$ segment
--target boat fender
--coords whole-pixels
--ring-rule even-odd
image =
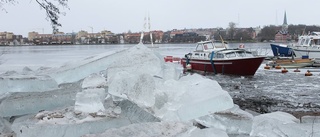
[[[192,68],[191,64],[187,64],[186,67],[187,71],[191,71],[192,69]]]
[[[287,73],[289,71],[284,67],[282,71],[280,72],[284,73]]]
[[[270,67],[267,63],[266,66],[265,65],[264,69],[270,69]]]
[[[281,67],[282,66],[278,65],[274,68],[277,69],[281,69]]]
[[[305,76],[312,76],[312,74],[308,69],[307,72],[306,71]]]

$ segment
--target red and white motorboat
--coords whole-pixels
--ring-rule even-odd
[[[186,54],[184,58],[181,59],[181,62],[184,68],[189,69],[195,71],[212,72],[216,74],[218,73],[227,74],[246,76],[250,75],[254,75],[261,64],[266,57],[255,55],[251,52],[247,51],[244,49],[232,49],[228,48],[228,44],[226,42],[206,41],[197,43],[196,49],[192,53]]]

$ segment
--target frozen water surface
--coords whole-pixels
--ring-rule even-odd
[[[107,135],[120,136],[126,136],[131,133],[137,136],[179,136],[183,137],[200,136],[293,136],[319,136],[319,129],[313,127],[319,127],[318,118],[303,117],[304,123],[299,123],[298,119],[287,113],[274,111],[319,111],[319,71],[314,67],[314,76],[310,77],[303,76],[307,69],[301,69],[301,73],[295,73],[289,70],[288,74],[283,74],[278,70],[264,70],[262,65],[254,76],[250,77],[223,75],[212,75],[208,74],[204,77],[196,74],[180,77],[179,73],[181,69],[175,64],[163,62],[163,56],[170,56],[181,57],[194,49],[194,44],[161,44],[160,48],[141,50],[143,47],[126,51],[125,50],[135,45],[85,45],[49,46],[0,47],[5,52],[0,59],[0,71],[4,81],[0,82],[5,88],[0,95],[0,132],[5,135],[14,134],[21,137],[32,136],[79,136],[87,134],[87,136],[103,136]],[[247,44],[245,47],[260,54],[271,55],[269,43],[259,44]],[[253,116],[239,108],[254,110],[261,113],[276,112]],[[31,78],[38,80],[33,83],[27,83],[20,80]],[[10,84],[6,84],[6,79],[15,85],[26,85],[18,87],[11,88]],[[192,121],[197,123],[206,128],[202,129],[196,127],[191,124]],[[238,47],[238,44],[231,44],[230,47]],[[234,101],[240,108],[233,104],[232,97]],[[157,52],[151,55],[152,50]],[[82,108],[74,107],[78,105]]]

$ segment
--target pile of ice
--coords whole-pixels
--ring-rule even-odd
[[[32,137],[36,136],[55,137],[74,137],[85,136],[89,137],[110,136],[120,137],[135,136],[165,136],[169,137],[176,136],[180,137],[217,136],[221,137],[234,136],[256,136],[260,137],[297,136],[320,136],[319,122],[305,118],[304,123],[300,123],[298,119],[289,114],[282,112],[277,112],[255,116],[241,109],[234,104],[228,92],[223,90],[217,82],[197,74],[182,75],[180,64],[165,63],[162,56],[143,45],[137,45],[133,47],[115,54],[105,56],[101,55],[85,59],[77,64],[66,65],[56,70],[45,71],[38,74],[27,75],[23,77],[32,77],[37,76],[37,81],[45,79],[44,83],[33,88],[24,88],[28,92],[23,92],[13,85],[3,85],[8,91],[1,94],[0,99],[0,136],[13,134],[19,137]],[[8,75],[0,80],[6,80],[10,83],[17,82],[16,75]],[[40,87],[47,87],[48,80],[55,83],[47,88],[39,91]]]

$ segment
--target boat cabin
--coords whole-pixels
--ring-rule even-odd
[[[320,32],[312,32],[311,34],[303,36],[300,36],[298,42],[296,46],[299,47],[318,47],[319,49],[320,45]]]
[[[223,50],[215,52],[213,53],[215,54],[214,57],[216,59],[229,59],[233,58],[231,59],[238,58],[251,58],[256,56],[251,52],[247,51],[243,49],[229,49],[227,50]],[[211,52],[210,55],[208,56],[211,56]]]
[[[228,44],[227,42],[215,41],[200,41],[202,42],[198,42],[196,47],[195,52],[210,52],[220,50],[226,49],[228,48]]]
[[[244,49],[229,49],[227,43],[225,42],[221,42],[203,41],[205,42],[201,42],[197,43],[197,45],[195,51],[192,53],[187,54],[188,58],[197,59],[201,59],[210,60],[211,58],[211,54],[213,53],[212,59],[220,59],[239,58],[243,58],[254,57],[254,53],[253,55],[252,52],[247,51]]]

